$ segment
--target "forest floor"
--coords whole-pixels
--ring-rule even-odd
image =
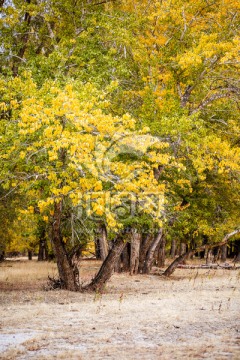
[[[0,267],[0,359],[94,359],[140,360],[207,359],[240,359],[240,270],[208,269],[177,269],[173,276],[167,279],[157,274],[129,276],[128,274],[115,274],[112,278],[103,294],[75,293],[57,290],[51,291],[44,290],[47,275],[56,276],[56,265],[52,263],[40,263],[36,261],[21,261],[5,261]],[[81,267],[81,277],[88,282],[96,272],[100,264],[96,261],[83,261]]]

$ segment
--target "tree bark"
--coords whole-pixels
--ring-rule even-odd
[[[160,244],[158,252],[158,267],[164,267],[165,263],[165,249],[166,241],[165,236],[163,236],[161,241]]]
[[[28,260],[32,260],[33,253],[32,250],[28,250]]]
[[[130,271],[130,259],[131,245],[128,241],[126,245],[127,246],[125,246],[121,255],[122,259],[122,270],[123,272],[127,272]]]
[[[221,251],[220,247],[216,247],[213,251],[213,263],[217,263],[215,262],[219,261],[220,255],[220,251]]]
[[[168,277],[169,276],[174,272],[178,265],[186,260],[188,256],[193,252],[191,251],[190,251],[186,252],[187,253],[181,255],[174,260],[165,271],[163,274],[163,275]]]
[[[95,277],[90,284],[85,287],[84,290],[102,291],[106,283],[110,278],[112,275],[115,266],[123,250],[126,245],[123,238],[123,234],[119,234],[116,239],[110,251],[109,252],[107,257],[103,263],[99,271]]]
[[[97,260],[100,260],[101,258],[100,247],[99,238],[97,237],[96,236],[94,240],[95,250],[95,255]]]
[[[206,264],[208,264],[212,262],[213,258],[212,249],[207,249],[206,260]]]
[[[240,262],[240,252],[239,252],[234,261],[234,263]]]
[[[47,243],[46,239],[41,239],[39,242],[38,260],[39,261],[47,261],[48,259],[48,254]]]
[[[238,241],[235,241],[235,252],[234,259],[234,263],[239,262],[240,262],[240,240],[236,240]]]
[[[186,253],[187,246],[186,243],[181,242],[180,245],[180,255],[182,255]],[[183,260],[182,259],[182,264],[186,264],[186,262],[187,258]]]
[[[140,250],[141,234],[136,232],[133,228],[132,232],[131,243],[131,248],[130,267],[130,275],[136,274],[138,273],[139,261]]]
[[[182,255],[186,253],[186,243],[182,243],[181,241],[180,248],[180,255]]]
[[[53,247],[57,263],[60,280],[62,288],[71,291],[80,291],[79,276],[79,272],[77,266],[73,264],[67,253],[64,242],[62,241],[61,230],[61,223],[62,205],[62,201],[54,204],[54,210],[52,230],[52,237]]]
[[[173,239],[171,243],[171,249],[170,254],[171,258],[175,258],[176,250],[176,240]]]
[[[148,233],[146,237],[142,239],[140,246],[139,266],[139,273],[143,273],[144,266],[146,258],[146,255],[150,246],[152,240],[152,236],[149,234]]]
[[[144,265],[143,272],[145,274],[149,274],[152,266],[154,254],[157,247],[162,239],[163,235],[163,230],[162,228],[158,231],[157,235],[153,241],[147,253],[146,260]]]
[[[40,230],[39,246],[38,257],[38,261],[44,261],[48,260],[48,252],[46,236],[46,232],[45,225],[41,224],[39,224]]]
[[[121,273],[122,272],[121,261],[121,254],[118,258],[118,259],[115,264],[114,268],[114,272],[117,273]]]
[[[226,244],[222,246],[221,249],[221,260],[222,262],[226,262],[227,258],[227,244]]]
[[[0,251],[0,262],[4,261],[5,257],[5,252],[4,251]]]
[[[100,255],[101,259],[103,262],[106,258],[108,254],[108,250],[107,235],[107,230],[105,225],[104,224],[99,227],[99,237]]]
[[[174,272],[178,265],[188,257],[200,251],[202,251],[208,249],[213,249],[213,248],[227,244],[228,240],[233,236],[239,233],[240,231],[240,229],[237,229],[232,232],[227,234],[223,239],[222,242],[210,245],[203,245],[195,249],[187,251],[185,254],[181,255],[173,261],[165,271],[163,274],[165,276],[169,276]]]

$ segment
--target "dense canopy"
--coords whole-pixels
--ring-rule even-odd
[[[169,250],[172,241],[185,244],[192,249],[203,244],[220,242],[225,235],[239,229],[239,182],[240,160],[239,137],[239,25],[240,3],[233,0],[217,0],[212,2],[201,0],[125,1],[69,0],[65,1],[25,0],[2,0],[1,5],[0,29],[1,51],[0,64],[0,197],[1,241],[0,252],[11,251],[36,250],[43,238],[52,245],[57,260],[60,277],[66,287],[72,290],[80,288],[74,260],[77,249],[83,249],[99,235],[99,228],[106,229],[109,243],[127,242],[131,232],[133,245],[137,234],[145,241],[150,236],[153,241],[147,254],[153,253],[164,236],[164,246]]]

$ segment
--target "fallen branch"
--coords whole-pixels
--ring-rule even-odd
[[[185,269],[220,269],[235,270],[240,269],[240,266],[237,267],[233,265],[227,264],[222,265],[218,264],[212,264],[194,265],[186,265],[180,264],[179,263],[178,268]]]
[[[188,257],[193,255],[198,252],[203,251],[207,249],[211,249],[216,247],[225,245],[231,237],[239,233],[240,233],[240,229],[237,229],[230,233],[225,236],[221,242],[215,244],[203,245],[195,249],[187,251],[187,252],[182,255],[181,255],[174,260],[164,272],[163,275],[169,277],[173,273],[180,263],[184,262]]]

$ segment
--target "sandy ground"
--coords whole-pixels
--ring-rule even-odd
[[[90,294],[72,293],[65,291],[42,291],[43,279],[41,275],[32,283],[21,278],[16,283],[17,275],[13,273],[19,266],[15,265],[8,268],[6,264],[0,266],[0,309],[1,313],[0,336],[0,359],[115,359],[119,360],[128,359],[152,359],[240,359],[240,270],[193,270],[178,269],[169,280],[157,275],[139,275],[131,277],[125,274],[114,275],[108,285],[104,294]],[[86,262],[82,270],[82,275],[89,278],[96,270],[99,264]],[[44,271],[54,272],[54,265],[47,264]]]

